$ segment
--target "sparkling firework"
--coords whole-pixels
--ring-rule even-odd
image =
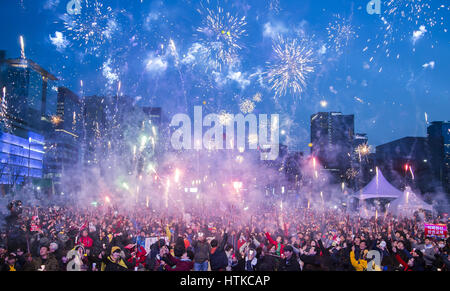
[[[391,45],[397,42],[407,40],[417,41],[417,34],[415,38],[413,34],[419,31],[421,37],[426,29],[429,33],[433,28],[442,27],[446,33],[447,29],[444,25],[444,14],[449,11],[449,7],[436,1],[414,0],[386,0],[382,3],[383,13],[379,16],[382,23],[380,27],[380,33],[377,33],[374,37],[367,40],[367,45],[362,52],[373,54],[380,52],[384,53],[386,57],[391,57],[400,58],[400,53],[393,51],[395,46]],[[424,28],[421,30],[416,30],[420,27]],[[374,60],[372,55],[370,61]]]
[[[281,36],[278,36],[276,43],[272,46],[275,54],[275,61],[269,64],[267,72],[265,74],[271,88],[275,93],[275,98],[277,98],[285,95],[288,91],[295,96],[302,93],[306,86],[306,79],[310,73],[314,72],[314,65],[315,61],[313,57],[313,50],[304,43],[300,42],[296,39],[285,39]]]
[[[253,101],[258,103],[262,101],[262,94],[258,92],[258,93],[255,94],[252,99]]]
[[[74,43],[78,43],[80,47],[85,46],[85,52],[96,52],[104,45],[106,41],[111,39],[113,34],[117,29],[118,25],[111,7],[105,7],[100,1],[94,0],[83,1],[82,13],[71,15],[66,14],[63,16],[64,24],[68,37],[72,39]]]
[[[268,0],[269,4],[269,10],[272,11],[277,14],[281,11],[280,4],[280,0]]]
[[[361,144],[360,146],[359,144],[355,150],[359,157],[359,161],[361,162],[361,160],[369,155],[371,150],[371,146],[367,144]]]
[[[354,179],[359,173],[356,169],[351,168],[346,171],[346,176],[348,180]]]
[[[241,39],[246,33],[246,18],[231,14],[230,12],[225,12],[223,7],[218,6],[216,9],[205,7],[202,3],[202,9],[197,10],[204,18],[202,22],[202,26],[196,29],[199,33],[199,43],[203,46],[202,54],[203,59],[209,68],[221,71],[223,66],[228,66],[232,65],[238,61],[238,53],[242,48]]]
[[[11,123],[8,117],[7,116],[8,107],[6,97],[6,87],[3,87],[2,90],[2,95],[0,111],[0,120],[6,130],[9,131],[11,128]]]
[[[353,26],[351,24],[351,20],[347,18],[342,17],[338,14],[339,15],[335,15],[335,20],[329,23],[327,28],[329,44],[329,48],[334,48],[337,54],[342,54],[344,49],[348,46],[349,41],[357,37],[356,33]]]
[[[219,114],[219,121],[222,126],[224,126],[228,125],[232,122],[234,117],[233,114],[228,113],[225,111],[221,111]]]
[[[254,111],[255,107],[255,103],[253,101],[249,100],[244,100],[240,105],[240,111],[243,113],[250,113]]]

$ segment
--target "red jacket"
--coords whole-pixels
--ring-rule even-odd
[[[93,244],[93,240],[88,236],[86,237],[80,237],[78,241],[78,243],[83,245],[86,248],[91,248]]]
[[[242,245],[244,245],[246,242],[245,238],[244,240],[239,239],[237,243],[237,250],[235,251],[239,251]]]
[[[276,249],[278,249],[279,245],[278,245],[279,243],[274,240],[273,240],[268,232],[265,233],[265,234],[267,238],[271,244],[275,245]],[[280,248],[280,255],[284,254],[284,245],[280,243],[281,247]]]
[[[139,246],[137,251],[136,254],[136,259],[135,266],[138,267],[140,263],[141,264],[145,267],[146,256],[147,254],[145,248],[141,246]],[[131,257],[128,261],[128,262],[132,263],[133,261],[133,257]]]
[[[178,259],[169,254],[168,253],[167,257],[171,263],[175,264],[175,267],[173,268],[168,265],[166,265],[164,266],[165,270],[170,271],[188,271],[192,270],[194,266],[194,262],[192,261],[186,261]]]
[[[404,263],[404,261],[399,254],[396,254],[395,257],[398,262],[404,267],[404,270],[402,271],[412,271],[412,270],[408,265],[405,261]]]

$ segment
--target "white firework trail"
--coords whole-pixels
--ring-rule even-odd
[[[314,72],[316,60],[313,55],[313,50],[307,44],[296,39],[286,39],[281,36],[278,36],[277,40],[273,45],[275,60],[268,63],[268,67],[265,73],[265,77],[275,94],[275,99],[286,95],[288,91],[295,96],[300,96],[307,86],[306,81],[309,75]]]
[[[186,108],[188,106],[187,97],[186,93],[184,77],[183,77],[180,66],[180,60],[178,52],[174,41],[172,40],[174,39],[170,39],[169,42],[169,46],[170,54],[174,57],[175,61],[175,67],[177,68],[179,75],[182,87],[183,94]]]

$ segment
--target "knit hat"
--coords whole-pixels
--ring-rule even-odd
[[[116,252],[120,252],[121,251],[120,247],[116,246],[113,246],[115,247],[112,247],[111,252],[111,254]]]
[[[58,244],[54,242],[51,242],[49,247],[51,251],[56,251],[58,248]]]

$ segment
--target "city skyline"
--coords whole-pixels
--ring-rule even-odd
[[[365,10],[365,1],[326,1],[319,4],[308,0],[300,7],[293,1],[280,1],[278,9],[262,1],[221,1],[224,11],[246,18],[246,33],[240,39],[239,63],[232,69],[205,73],[205,64],[196,63],[195,43],[201,43],[203,22],[202,5],[188,1],[141,1],[124,7],[112,1],[104,1],[104,8],[111,6],[110,15],[99,15],[99,20],[110,21],[110,31],[99,31],[105,37],[100,44],[90,40],[85,44],[71,37],[76,36],[63,26],[69,16],[64,1],[48,1],[41,3],[23,0],[9,2],[3,11],[11,11],[1,19],[2,25],[13,28],[1,32],[2,48],[8,50],[8,59],[20,56],[19,36],[24,36],[26,57],[34,60],[61,79],[61,84],[81,96],[100,95],[113,95],[121,86],[121,92],[135,98],[141,106],[164,107],[170,117],[204,103],[217,113],[224,111],[237,114],[248,99],[253,102],[255,113],[280,113],[282,127],[287,133],[285,143],[302,151],[308,151],[309,135],[309,115],[321,111],[335,111],[355,115],[355,132],[367,133],[371,144],[375,146],[406,136],[426,136],[426,121],[448,120],[449,92],[444,76],[448,75],[449,59],[444,52],[448,37],[446,20],[441,17],[449,8],[438,1],[432,3],[433,7],[411,12],[420,20],[412,21],[405,19],[395,21],[396,14],[390,11],[389,1],[382,1],[381,15],[369,15]],[[286,95],[276,101],[268,81],[259,79],[258,70],[265,70],[267,61],[273,63],[276,59],[272,47],[279,35],[288,39],[308,40],[307,45],[312,46],[317,62],[314,72],[309,73],[300,98],[288,90]],[[336,37],[339,28],[351,28],[347,33]],[[391,30],[387,31],[381,17],[391,24]],[[400,5],[396,11],[407,10]],[[261,102],[252,101],[258,95]],[[260,54],[253,54],[260,47]],[[190,17],[183,17],[184,13],[189,13]],[[83,22],[83,11],[79,19]],[[183,105],[185,98],[189,104]]]

